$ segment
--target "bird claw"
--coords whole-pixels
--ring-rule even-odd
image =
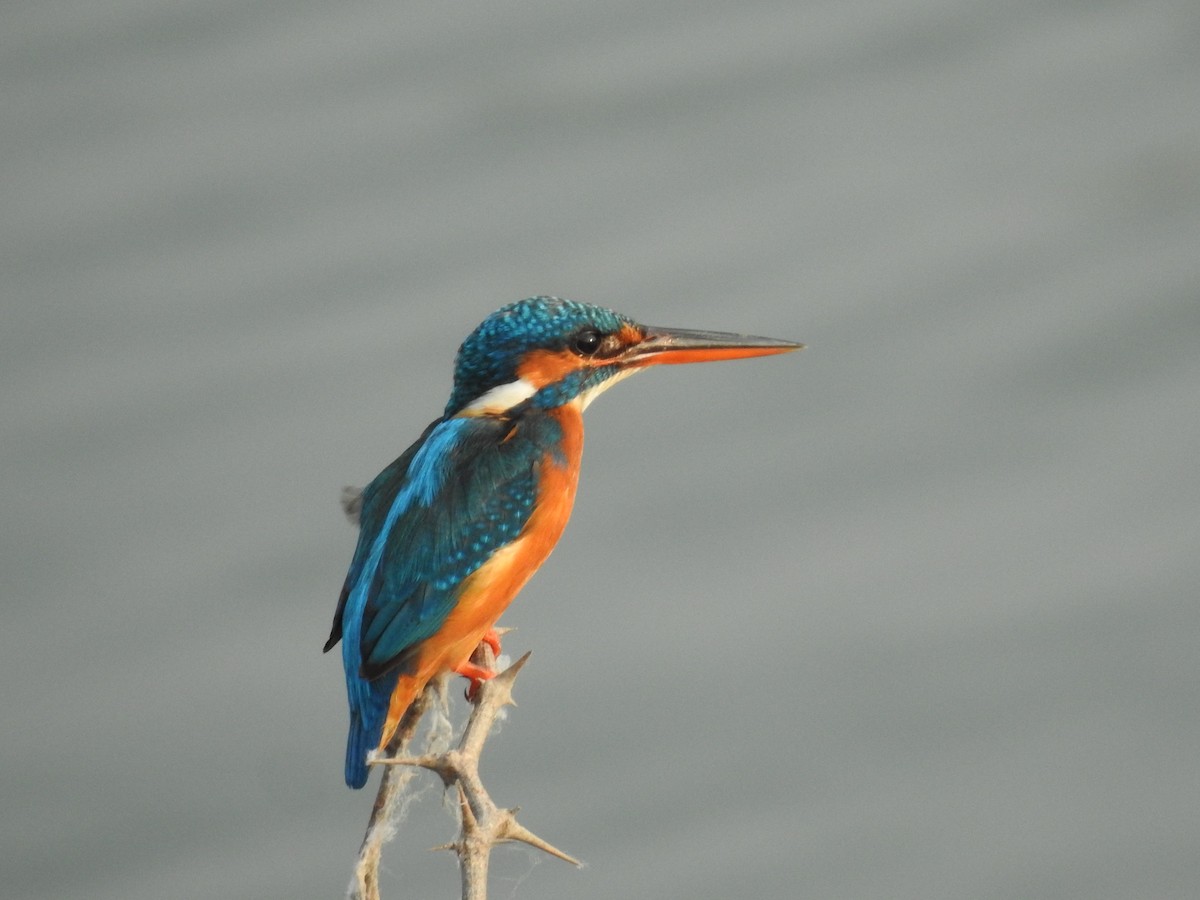
[[[496,671],[483,667],[470,662],[466,662],[454,670],[458,674],[467,678],[471,681],[464,693],[467,701],[474,702],[482,683],[495,677]]]

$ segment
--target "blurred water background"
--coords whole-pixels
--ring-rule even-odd
[[[442,410],[457,343],[494,307],[547,292],[611,306],[649,323],[769,334],[810,344],[800,356],[657,371],[614,389],[592,408],[580,502],[562,545],[507,615],[509,651],[533,650],[513,714],[483,760],[488,785],[528,826],[590,863],[581,871],[507,847],[494,860],[494,898],[1196,898],[1200,884],[1200,8],[1193,0],[1122,2],[903,0],[492,4],[11,0],[0,13],[0,252],[3,256],[0,704],[0,894],[20,899],[341,897],[372,798],[341,784],[345,713],[339,659],[319,653],[355,538],[336,504],[342,485],[365,483]],[[385,859],[388,897],[457,897],[453,857],[427,852],[454,830],[432,788]]]

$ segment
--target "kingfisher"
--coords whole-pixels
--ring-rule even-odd
[[[462,344],[456,357],[452,392],[444,411],[407,450],[375,477],[358,498],[359,538],[335,612],[326,652],[341,641],[350,712],[344,779],[352,789],[365,786],[371,752],[385,749],[407,709],[434,676],[450,671],[467,676],[474,686],[495,674],[469,660],[483,641],[500,651],[495,622],[559,541],[574,503],[583,446],[582,412],[594,398],[616,382],[651,365],[688,363],[773,355],[802,348],[790,341],[726,333],[645,326],[607,308],[543,295],[508,304],[485,319]]]

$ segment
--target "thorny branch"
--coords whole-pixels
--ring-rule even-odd
[[[456,789],[461,830],[456,840],[433,849],[453,850],[459,857],[463,900],[486,900],[488,871],[492,847],[501,842],[520,841],[577,866],[581,863],[543,840],[515,821],[517,809],[498,808],[481,782],[479,764],[483,747],[500,712],[506,705],[516,705],[512,698],[512,684],[528,658],[528,653],[494,678],[482,683],[473,700],[474,707],[456,747],[448,747],[444,729],[432,728],[423,752],[412,756],[408,752],[419,721],[431,705],[444,715],[446,678],[440,679],[429,687],[408,710],[387,749],[387,756],[372,761],[383,768],[383,775],[348,895],[353,900],[380,900],[378,875],[383,845],[393,837],[406,804],[406,789],[419,766],[438,774],[447,789]],[[496,665],[490,648],[484,643],[471,660],[489,669]]]

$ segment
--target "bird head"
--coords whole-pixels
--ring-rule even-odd
[[[534,407],[550,408],[578,401],[584,406],[618,380],[651,365],[687,363],[770,355],[801,349],[801,344],[767,338],[724,333],[644,326],[610,309],[553,297],[533,297],[507,305],[486,318],[461,345],[456,361],[454,387],[445,415],[501,414],[526,401]]]

